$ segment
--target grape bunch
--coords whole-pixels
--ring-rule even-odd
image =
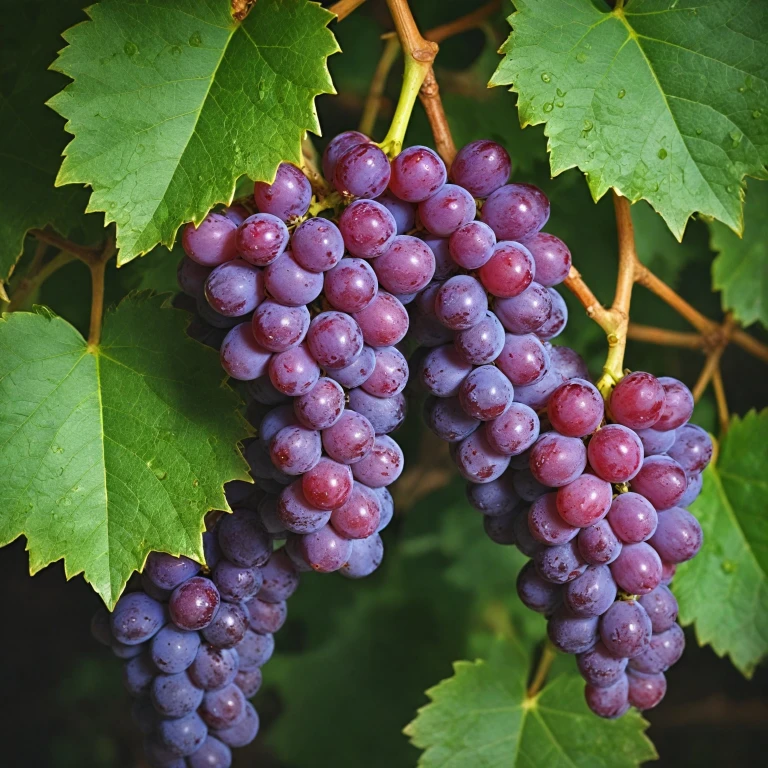
[[[274,634],[282,627],[287,615],[286,600],[297,588],[299,575],[283,548],[275,550],[255,510],[239,509],[233,514],[221,517],[214,529],[203,534],[208,575],[201,575],[201,566],[187,558],[151,552],[142,575],[142,590],[124,593],[111,615],[102,609],[93,618],[92,631],[97,640],[110,647],[118,658],[125,660],[123,677],[126,690],[134,697],[132,716],[145,738],[145,755],[151,768],[230,768],[233,748],[245,746],[257,736],[260,718],[249,700],[261,688],[262,668],[274,651]]]

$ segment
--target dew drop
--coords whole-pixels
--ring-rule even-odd
[[[731,193],[735,190],[734,189],[733,185],[727,185],[726,187],[726,191],[730,193]]]
[[[562,98],[567,94],[559,88],[557,88],[556,91],[556,95],[561,98]]]
[[[163,470],[159,469],[153,469],[153,473],[157,479],[161,480],[165,480],[167,477],[167,472]]]
[[[592,130],[593,126],[593,122],[589,119],[585,119],[583,122],[582,129],[585,133],[587,133]]]
[[[752,112],[752,117],[753,119],[757,119],[761,117],[762,114],[760,110],[756,110]]]
[[[666,158],[668,154],[666,149],[664,148],[660,148],[657,154],[658,157],[662,160]]]
[[[702,130],[701,128],[697,128],[695,132],[696,132],[696,135],[700,135],[702,134]]]
[[[541,80],[546,83],[549,83],[551,80],[551,76],[550,74],[546,72],[542,72],[541,75]]]
[[[576,58],[577,62],[581,63],[585,63],[586,62],[588,57],[585,53],[581,52],[577,54]]]
[[[557,107],[560,108],[564,107],[564,102],[561,100],[560,100],[555,103],[556,108]]]
[[[620,89],[622,90],[619,90],[617,95],[619,99],[623,99],[626,95],[626,90],[624,89]]]
[[[193,487],[197,488],[199,485],[199,481],[196,479],[194,479],[192,485],[193,483]]]
[[[546,114],[547,113],[551,112],[553,110],[554,106],[552,102],[544,103],[543,110]]]
[[[135,56],[138,52],[138,48],[133,42],[129,41],[124,44],[123,49],[126,55],[130,57]]]
[[[195,31],[190,37],[189,40],[189,45],[193,47],[200,47],[202,44],[202,38],[200,32]]]
[[[143,144],[139,144],[138,146],[137,144],[136,150],[137,154],[143,154],[145,150],[145,146]]]
[[[732,573],[736,570],[736,566],[734,562],[729,560],[724,560],[722,563],[722,568],[725,573]]]
[[[172,55],[177,56],[181,54],[182,50],[181,46],[177,45],[173,45],[170,50]]]
[[[729,136],[731,139],[733,149],[734,148],[738,147],[742,140],[742,135],[739,131],[735,130],[730,132]]]
[[[746,91],[746,87],[745,86],[741,86],[737,89],[739,93],[743,93]]]

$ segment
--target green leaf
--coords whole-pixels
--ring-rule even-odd
[[[51,225],[65,236],[82,220],[87,200],[84,190],[75,188],[55,189],[54,183],[66,139],[63,120],[44,105],[45,101],[65,85],[66,80],[57,73],[46,71],[62,44],[60,33],[83,16],[78,0],[62,0],[56,3],[34,0],[20,4],[11,0],[2,0],[0,10],[5,21],[0,28],[0,60],[2,64],[2,89],[0,93],[0,142],[3,146],[0,163],[0,295],[23,249],[24,236],[29,229]]]
[[[577,165],[585,174],[595,200],[612,187],[631,200],[645,199],[660,213],[679,240],[690,216],[697,211],[715,218],[739,233],[743,226],[743,177],[768,178],[768,39],[764,33],[768,24],[768,4],[760,0],[630,0],[611,11],[602,0],[517,0],[518,11],[508,18],[514,29],[502,50],[505,56],[490,84],[511,86],[517,94],[522,125],[546,124],[553,175]]]
[[[768,520],[764,512],[767,487],[765,469],[768,464],[768,409],[758,413],[751,411],[744,418],[734,417],[727,434],[720,445],[717,464],[705,470],[703,491],[691,509],[700,521],[704,534],[704,544],[695,558],[679,567],[673,585],[680,607],[680,618],[683,625],[694,624],[699,644],[710,644],[719,656],[728,655],[735,666],[747,677],[751,677],[756,666],[768,651]]]
[[[87,9],[92,20],[66,31],[68,44],[53,66],[75,80],[49,102],[68,121],[66,129],[76,136],[67,147],[56,184],[82,183],[93,188],[88,210],[105,211],[107,222],[116,221],[120,263],[125,263],[162,243],[170,248],[180,225],[191,220],[199,222],[214,204],[231,202],[238,177],[245,173],[253,179],[272,180],[280,161],[301,162],[300,142],[305,131],[320,132],[313,97],[333,90],[325,59],[339,49],[327,25],[334,15],[308,0],[258,0],[242,25],[232,20],[227,0],[209,0],[191,5],[184,0],[106,0]]]
[[[746,326],[758,320],[768,328],[768,219],[765,214],[768,209],[768,184],[754,183],[749,184],[749,191],[745,208],[745,226],[743,239],[738,237],[724,226],[716,222],[710,222],[711,235],[710,246],[719,254],[712,266],[713,288],[722,291],[722,306],[725,311],[732,311],[735,318]]]
[[[221,486],[232,478],[247,479],[245,465],[235,446],[246,430],[237,414],[235,393],[223,386],[216,353],[184,337],[185,313],[161,307],[164,298],[140,295],[128,299],[105,318],[101,346],[92,349],[72,326],[42,307],[35,313],[7,313],[0,322],[0,474],[4,479],[3,505],[0,514],[0,546],[26,535],[32,574],[62,557],[68,579],[81,572],[110,608],[114,605],[132,572],[142,567],[150,550],[168,551],[202,560],[203,516],[209,508],[228,509]]]
[[[498,640],[486,660],[454,663],[454,675],[426,692],[431,701],[404,730],[415,745],[424,751],[419,761],[420,768],[435,768],[452,765],[480,768],[533,768],[544,765],[550,768],[593,768],[597,767],[630,768],[657,757],[653,746],[644,734],[647,722],[634,710],[615,721],[602,720],[590,713],[584,700],[584,681],[574,673],[558,674],[532,698],[527,697],[526,686],[531,673],[532,659],[523,646],[512,640]]]

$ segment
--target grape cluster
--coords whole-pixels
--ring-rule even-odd
[[[248,699],[255,695],[262,683],[261,667],[270,659],[274,649],[273,634],[281,628],[287,616],[286,600],[297,588],[299,575],[283,548],[275,550],[256,512],[242,509],[221,518],[214,529],[203,535],[208,573],[201,576],[201,567],[191,559],[160,553],[150,553],[142,577],[142,590],[124,593],[111,615],[101,609],[92,621],[92,634],[125,662],[123,679],[126,688],[134,700],[132,716],[145,737],[145,755],[152,768],[230,768],[232,748],[248,745],[257,735],[260,717]]]

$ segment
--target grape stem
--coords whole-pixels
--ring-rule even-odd
[[[727,402],[721,371],[720,365],[718,365],[713,374],[712,381],[717,407],[721,438],[727,432],[729,425],[730,417],[730,413]]]
[[[366,1],[364,0],[339,0],[327,9],[332,13],[336,15],[338,21],[340,21],[350,14]]]
[[[698,380],[693,390],[694,401],[698,401],[712,378],[713,375],[719,366],[722,355],[729,342],[736,323],[730,312],[726,317],[721,330],[720,337],[712,349],[708,352],[706,361]]]
[[[556,656],[556,650],[551,641],[547,640],[545,644],[538,662],[533,678],[526,695],[527,699],[532,699],[536,697],[544,685]]]
[[[437,151],[449,169],[455,157],[457,152],[439,92],[439,87],[435,77],[433,67],[430,67],[419,91],[420,99],[428,118],[435,141]]]
[[[102,249],[97,255],[86,261],[91,273],[92,291],[92,296],[88,343],[89,350],[97,347],[100,341],[104,304],[104,295],[106,266],[108,262],[116,252],[115,243],[113,237],[108,237]]]
[[[39,264],[37,267],[33,264],[28,272],[19,283],[12,295],[7,311],[11,312],[20,310],[25,308],[31,298],[45,281],[53,274],[61,268],[78,258],[69,251],[60,251],[57,255],[43,264]]]
[[[628,328],[628,338],[658,345],[695,349],[702,349],[707,345],[704,337],[697,333],[673,331],[634,323],[630,322]]]

